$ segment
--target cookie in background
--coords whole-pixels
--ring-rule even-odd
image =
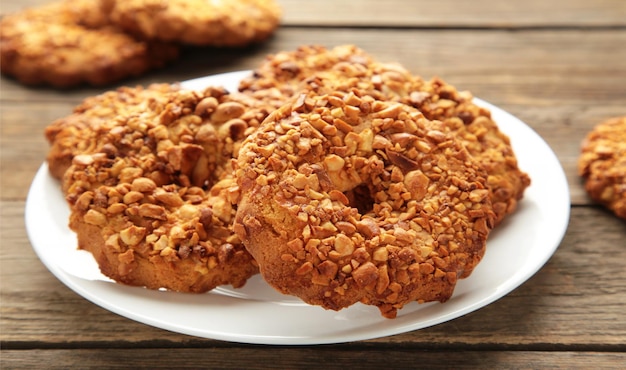
[[[266,40],[278,27],[282,11],[273,0],[243,0],[223,2],[193,1],[167,1],[65,0],[23,10],[0,19],[0,42],[1,72],[26,85],[45,85],[61,88],[67,88],[85,84],[95,86],[110,85],[125,79],[142,75],[153,69],[161,68],[180,57],[179,44],[209,47],[241,47]]]
[[[167,1],[153,0],[106,0],[111,10],[111,17],[112,21],[126,31],[143,39],[150,40],[156,40],[200,46],[239,47],[266,40],[280,24],[281,10],[274,0],[241,0],[219,1],[193,0],[171,0]]]
[[[63,1],[32,8],[4,17],[0,22],[0,52],[2,73],[13,77],[21,83],[27,85],[47,85],[60,88],[66,88],[86,84],[96,86],[109,85],[127,78],[141,75],[152,69],[159,68],[178,58],[179,52],[178,46],[168,43],[137,40],[110,23],[100,1],[79,0],[77,1]]]

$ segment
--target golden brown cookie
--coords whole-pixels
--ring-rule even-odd
[[[114,22],[127,31],[144,39],[208,46],[242,46],[262,41],[269,37],[278,26],[281,12],[274,0],[241,0],[219,1],[193,0],[108,0],[112,9],[111,17]]]
[[[488,174],[488,186],[492,193],[493,206],[497,216],[496,224],[500,223],[504,217],[514,211],[525,190],[530,184],[530,179],[527,174],[520,170],[508,137],[500,131],[489,110],[474,104],[472,95],[468,92],[460,92],[454,87],[437,78],[427,81],[412,75],[400,65],[392,63],[380,63],[375,61],[362,50],[352,45],[344,45],[329,49],[319,46],[303,46],[294,51],[278,53],[267,57],[264,63],[254,71],[252,76],[243,80],[240,85],[240,90],[249,94],[274,90],[278,96],[284,96],[283,101],[292,97],[303,89],[315,88],[316,79],[331,81],[334,89],[344,89],[348,87],[356,87],[381,100],[399,101],[417,108],[429,119],[445,122],[447,130],[453,131],[473,156],[477,158]],[[273,100],[280,102],[279,98]]]
[[[615,117],[599,124],[588,134],[583,143],[580,157],[578,163],[578,173],[585,179],[585,189],[591,198],[607,207],[619,217],[626,219],[626,117]]]
[[[281,292],[298,296],[306,302],[335,310],[360,302],[378,307],[385,317],[395,317],[397,311],[409,302],[444,301],[450,298],[458,279],[469,275],[483,255],[494,217],[485,172],[441,122],[428,120],[417,110],[401,103],[377,100],[355,88],[345,92],[301,94],[296,100],[272,113],[255,133],[245,140],[238,157],[236,176],[241,192],[234,229],[255,259],[265,280]]]
[[[204,292],[227,283],[239,288],[259,269],[232,229],[239,191],[233,176],[231,162],[241,140],[267,116],[268,111],[248,98],[229,94],[221,88],[209,88],[202,92],[158,88],[140,91],[139,96],[146,93],[154,96],[133,109],[119,109],[106,125],[107,129],[87,125],[84,130],[95,130],[91,134],[80,138],[89,148],[94,142],[97,149],[72,154],[72,164],[63,177],[63,187],[71,209],[70,226],[78,235],[79,248],[92,252],[103,274],[118,282],[155,289],[162,288],[186,292]],[[114,94],[115,105],[121,100],[119,91]],[[100,110],[103,106],[95,104],[86,109]],[[82,111],[83,117],[94,117],[87,111]]]
[[[0,52],[2,73],[12,76],[22,83],[30,85],[51,85],[57,87],[69,87],[81,84],[107,85],[129,77],[140,75],[153,68],[161,67],[178,56],[178,48],[170,44],[139,41],[121,31],[117,27],[110,25],[103,4],[98,0],[83,0],[73,1],[67,0],[39,7],[32,8],[4,17],[0,22]]]

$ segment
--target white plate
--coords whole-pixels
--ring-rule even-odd
[[[484,259],[469,278],[459,281],[452,299],[445,303],[410,304],[400,310],[396,319],[383,319],[375,307],[358,304],[338,312],[307,305],[296,298],[279,294],[271,288],[257,275],[241,289],[224,287],[210,293],[200,295],[150,290],[111,283],[99,273],[95,262],[89,253],[76,250],[76,238],[67,225],[69,211],[57,181],[50,176],[46,164],[42,165],[34,179],[27,198],[25,214],[27,231],[35,252],[51,272],[67,286],[85,298],[108,310],[134,320],[163,329],[195,336],[244,343],[297,345],[347,342],[392,335],[424,328],[457,318],[492,303],[522,284],[541,268],[556,250],[566,230],[570,211],[569,190],[563,170],[551,149],[532,129],[515,117],[492,105],[477,99],[477,103],[490,109],[502,130],[510,136],[521,168],[530,174],[532,181],[518,210],[491,234]],[[222,84],[233,91],[239,79],[249,72],[243,71],[187,81],[184,87],[199,88],[208,84]]]

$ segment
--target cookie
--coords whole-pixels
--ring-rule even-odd
[[[109,22],[104,3],[85,0],[71,1],[67,0],[39,7],[32,8],[4,17],[0,22],[0,43],[1,71],[26,85],[48,85],[65,88],[83,84],[98,86],[111,84],[126,78],[140,75],[151,69],[161,67],[178,57],[178,47],[169,44],[140,41],[126,34]]]
[[[399,309],[410,302],[447,301],[451,296],[458,279],[469,275],[482,258],[494,216],[484,171],[452,133],[446,133],[443,122],[427,120],[419,111],[402,103],[378,100],[355,88],[345,92],[336,90],[329,94],[310,92],[272,113],[243,144],[238,156],[237,179],[241,192],[234,229],[256,261],[265,280],[281,292],[298,296],[306,302],[336,311],[359,302],[378,307],[384,317],[394,318]]]
[[[168,1],[154,0],[108,0],[111,5],[111,19],[123,29],[144,39],[207,46],[219,46],[236,47],[262,41],[269,37],[277,27],[279,23],[281,12],[277,4],[272,0],[242,0],[220,1],[192,0],[172,0]]]
[[[616,117],[603,122],[594,127],[592,131],[588,134],[582,144],[581,154],[578,161],[578,173],[584,180],[584,187],[591,198],[610,209],[614,214],[621,218],[626,219],[626,117]]]
[[[315,88],[315,78],[334,82],[335,87],[351,86],[367,90],[368,94],[382,100],[398,101],[415,107],[431,120],[438,120],[446,123],[446,128],[455,134],[488,173],[488,186],[491,192],[497,224],[514,211],[530,183],[530,177],[519,168],[509,137],[502,132],[492,118],[490,111],[475,104],[471,93],[458,91],[455,87],[438,78],[427,81],[413,75],[397,63],[379,63],[360,49],[352,45],[343,45],[330,49],[319,46],[303,46],[294,51],[278,53],[267,57],[260,67],[255,70],[253,75],[243,80],[239,87],[241,91],[251,94],[273,90],[286,101],[304,89]],[[280,98],[273,101],[280,102]]]
[[[137,109],[121,110],[110,121],[106,130],[87,126],[84,130],[95,130],[84,142],[96,145],[99,149],[73,154],[71,165],[63,175],[63,188],[70,207],[70,228],[77,233],[79,248],[92,253],[104,275],[120,283],[156,289],[164,288],[175,291],[201,293],[226,284],[238,287],[244,285],[247,279],[258,272],[258,267],[233,230],[238,190],[231,165],[240,141],[267,116],[267,111],[255,101],[228,94],[221,88],[208,88],[202,92],[175,89],[171,91],[148,90],[153,97]]]

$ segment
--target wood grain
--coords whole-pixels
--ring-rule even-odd
[[[613,27],[626,25],[626,6],[622,0],[598,0],[592,1],[578,0],[564,1],[518,0],[501,1],[497,0],[486,0],[469,2],[450,0],[431,1],[419,0],[409,2],[402,0],[372,0],[350,1],[322,0],[312,1],[306,4],[306,11],[302,11],[303,5],[301,0],[276,0],[283,10],[283,26],[305,26],[378,27],[466,28],[578,27]],[[30,6],[52,2],[54,0],[30,0],[14,1],[2,0],[0,4],[0,14],[13,13]]]
[[[536,27],[605,27],[626,25],[626,4],[618,0],[587,1],[579,0],[566,2],[534,0],[518,0],[502,1],[494,0],[469,2],[465,1],[446,0],[433,2],[419,1],[408,2],[400,0],[383,1],[371,0],[352,2],[327,0],[317,1],[305,12],[299,11],[302,2],[296,0],[279,0],[285,11],[284,25],[307,25],[379,27],[421,27],[444,28],[513,28]]]
[[[626,223],[588,200],[575,169],[581,140],[594,125],[610,117],[626,114],[626,2],[619,0],[512,0],[442,1],[376,0],[278,0],[284,11],[282,26],[268,42],[240,50],[184,47],[182,58],[172,65],[139,78],[124,80],[123,85],[146,85],[156,82],[175,82],[218,73],[255,68],[267,54],[295,48],[303,44],[355,44],[382,61],[396,61],[425,78],[437,76],[516,115],[537,132],[553,149],[566,172],[572,204],[569,228],[556,253],[534,276],[505,297],[479,310],[443,324],[389,337],[325,346],[263,346],[239,344],[183,335],[141,324],[105,310],[74,293],[51,274],[34,253],[25,230],[24,207],[29,185],[49,150],[42,131],[53,120],[66,115],[85,98],[117,87],[57,89],[25,87],[2,75],[0,83],[0,368],[247,368],[506,368],[621,369],[626,361]],[[52,0],[0,1],[0,16]]]
[[[133,369],[209,368],[213,369],[244,368],[249,370],[274,368],[279,369],[344,369],[348,368],[369,369],[380,369],[381,364],[390,369],[402,369],[421,368],[434,369],[539,368],[562,369],[586,369],[590,368],[611,369],[620,369],[618,364],[626,362],[626,353],[506,351],[491,352],[487,351],[414,351],[401,348],[392,349],[375,346],[362,349],[348,348],[341,346],[324,347],[285,348],[277,347],[227,348],[216,347],[206,348],[188,348],[169,350],[136,350],[114,349],[60,350],[52,349],[20,351],[3,351],[0,365],[10,368],[33,369],[45,363],[47,369],[83,368],[86,363],[95,364],[105,368],[127,368],[128,364],[133,363]]]

